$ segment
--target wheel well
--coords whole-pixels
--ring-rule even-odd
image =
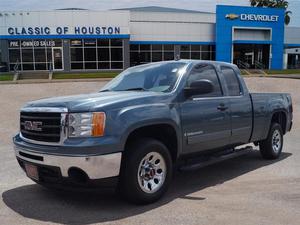
[[[271,122],[272,123],[276,122],[276,123],[280,124],[283,131],[283,134],[287,133],[286,132],[286,123],[287,119],[286,118],[286,114],[283,112],[277,112],[273,114]]]
[[[159,124],[155,125],[151,125],[139,128],[131,132],[126,141],[125,148],[126,150],[128,146],[128,145],[138,139],[147,137],[148,138],[153,138],[162,142],[168,149],[169,150],[172,157],[173,161],[176,161],[177,157],[178,147],[178,142],[176,132],[174,128],[171,125],[167,124]]]

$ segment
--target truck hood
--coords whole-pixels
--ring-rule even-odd
[[[124,107],[123,103],[132,103],[133,100],[135,104],[144,103],[147,98],[148,100],[153,99],[153,97],[161,95],[162,93],[155,92],[131,91],[119,91],[117,92],[101,92],[97,93],[68,96],[59,97],[47,98],[34,101],[28,103],[25,107],[60,107],[67,108],[71,112],[95,111],[99,109],[102,109],[108,106],[117,105],[121,102]]]

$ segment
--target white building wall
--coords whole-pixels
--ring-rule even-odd
[[[285,39],[284,43],[287,44],[295,44],[300,45],[300,27],[285,27]]]
[[[51,30],[51,34],[57,34],[54,32],[57,27],[69,27],[69,32],[66,34],[74,34],[74,27],[77,26],[93,27],[100,26],[107,26],[120,27],[120,34],[130,34],[129,25],[129,21],[130,15],[129,11],[105,11],[71,10],[55,10],[53,11],[30,11],[4,12],[0,12],[0,35],[8,35],[8,28],[11,27],[17,28],[28,27],[49,27]]]
[[[136,12],[132,11],[130,17],[130,23],[131,41],[170,41],[177,42],[175,41],[184,42],[211,42],[215,41],[215,14],[207,13],[192,13],[152,12]]]

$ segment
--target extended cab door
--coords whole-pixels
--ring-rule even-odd
[[[202,151],[222,147],[229,144],[231,131],[230,128],[229,103],[228,98],[224,97],[219,78],[214,66],[207,64],[197,64],[192,70],[187,79],[186,84],[187,88],[194,81],[202,79],[207,79],[211,81],[214,87],[212,92],[208,94],[188,97],[185,97],[181,105],[181,120],[184,137],[183,138],[184,152],[189,153]]]
[[[222,74],[229,99],[230,114],[231,126],[232,134],[231,135],[230,144],[235,145],[243,144],[248,143],[251,135],[252,129],[252,105],[250,97],[243,80],[233,68],[228,66],[221,66]]]

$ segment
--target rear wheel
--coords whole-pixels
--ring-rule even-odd
[[[271,126],[268,136],[266,140],[260,142],[259,147],[260,145],[260,151],[262,156],[266,159],[277,159],[280,155],[282,151],[283,143],[283,134],[281,126],[277,123],[272,123]]]
[[[146,138],[148,139],[142,139],[131,145],[124,154],[124,156],[121,169],[120,178],[119,190],[123,197],[132,202],[140,204],[145,204],[153,202],[157,200],[166,192],[171,180],[172,174],[172,162],[170,154],[164,144],[156,140]]]

